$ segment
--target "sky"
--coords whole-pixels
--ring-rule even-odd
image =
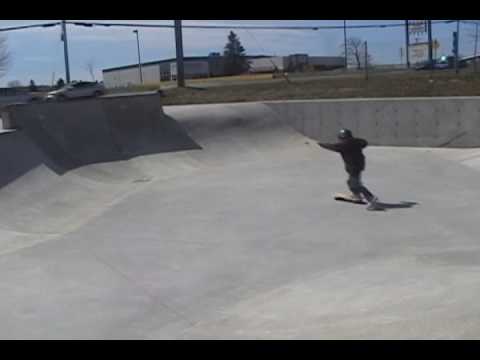
[[[10,65],[7,72],[0,80],[0,88],[13,79],[27,85],[32,78],[38,84],[51,85],[52,79],[65,78],[65,69],[63,43],[60,39],[61,27],[39,28],[2,32],[0,36],[5,36],[10,56]],[[102,80],[102,69],[133,64],[137,63],[137,43],[133,28],[124,28],[82,27],[67,24],[71,80],[92,80],[87,68],[87,63],[93,63],[95,72],[95,80]],[[343,39],[343,30],[294,30],[240,30],[235,30],[248,54],[287,55],[295,53],[306,53],[312,56],[340,56]],[[373,62],[377,64],[397,64],[401,61],[400,48],[405,46],[405,35],[403,26],[398,28],[354,29],[348,30],[348,36],[354,36],[368,41],[369,52],[373,57]],[[154,61],[175,56],[174,29],[159,29],[139,28],[142,62]],[[184,56],[206,56],[211,52],[222,52],[227,39],[229,30],[217,30],[183,29]],[[240,25],[318,26],[323,25],[343,25],[343,20],[183,20],[183,24],[188,25],[201,24]],[[435,24],[432,31],[434,39],[438,39],[440,46],[437,54],[451,54],[452,33],[456,28],[456,24]],[[461,24],[460,53],[464,55],[472,55],[474,47],[473,41],[467,34],[473,33],[473,25]],[[0,28],[21,25],[53,22],[59,20],[0,20]],[[74,20],[102,22],[160,24],[173,24],[173,20]],[[405,20],[347,20],[347,24],[352,25],[389,23],[403,23]]]

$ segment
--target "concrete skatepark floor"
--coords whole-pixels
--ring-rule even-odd
[[[6,184],[0,191],[0,337],[6,339],[440,339],[478,338],[480,334],[480,306],[475,297],[480,291],[480,248],[478,241],[480,150],[368,147],[365,183],[390,207],[384,212],[367,212],[364,206],[334,202],[332,194],[345,190],[346,177],[339,156],[319,148],[314,141],[264,116],[251,122],[233,116],[229,124],[219,121],[226,114],[213,105],[192,113],[182,107],[165,108],[167,116],[181,121],[200,149],[143,155],[128,160],[89,164],[58,175],[42,164]]]

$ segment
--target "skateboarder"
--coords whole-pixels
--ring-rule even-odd
[[[348,186],[353,195],[354,200],[361,201],[363,195],[368,203],[367,210],[374,210],[378,208],[377,199],[361,182],[361,174],[365,167],[365,157],[362,150],[369,145],[366,140],[359,138],[355,138],[350,130],[346,129],[341,129],[338,135],[339,142],[334,144],[317,143],[323,148],[340,153],[345,164],[345,169],[349,175],[347,183]]]

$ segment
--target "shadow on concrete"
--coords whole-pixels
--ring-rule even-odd
[[[186,86],[185,88],[191,90],[201,91],[205,91],[208,89],[205,87],[198,86],[194,86],[188,85],[190,86]]]
[[[378,205],[382,207],[384,209],[400,209],[411,208],[416,205],[418,205],[418,203],[414,202],[409,202],[401,201],[403,202],[396,203],[392,203],[378,202]]]
[[[122,123],[118,121],[111,123],[112,132],[112,136],[116,145],[124,159],[128,159],[139,156],[145,155],[167,153],[202,149],[202,147],[192,139],[184,128],[174,119],[164,113],[159,121],[147,119],[143,121],[126,121]]]
[[[9,133],[1,134],[0,139],[0,189],[19,178],[31,170],[43,164],[60,176],[79,167],[94,164],[128,160],[139,156],[202,149],[187,133],[185,129],[174,119],[165,115],[160,118],[123,121],[114,118],[104,131],[87,131],[77,128],[66,128],[54,136],[37,122],[31,122],[28,127]]]

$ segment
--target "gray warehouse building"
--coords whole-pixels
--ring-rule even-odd
[[[315,70],[326,70],[344,67],[344,57],[331,57],[311,56],[304,54],[295,54],[288,56],[270,56],[264,55],[246,56],[250,66],[249,73],[267,73],[277,71],[303,71],[308,67]],[[184,57],[185,78],[189,79],[225,76],[224,67],[224,58],[217,53],[213,53],[209,56],[201,57]],[[142,77],[145,84],[152,84],[176,79],[176,58],[172,58],[163,60],[151,62],[142,63]],[[126,87],[140,84],[140,80],[138,64],[130,65],[106,69],[103,70],[103,80],[106,87],[109,88]]]

